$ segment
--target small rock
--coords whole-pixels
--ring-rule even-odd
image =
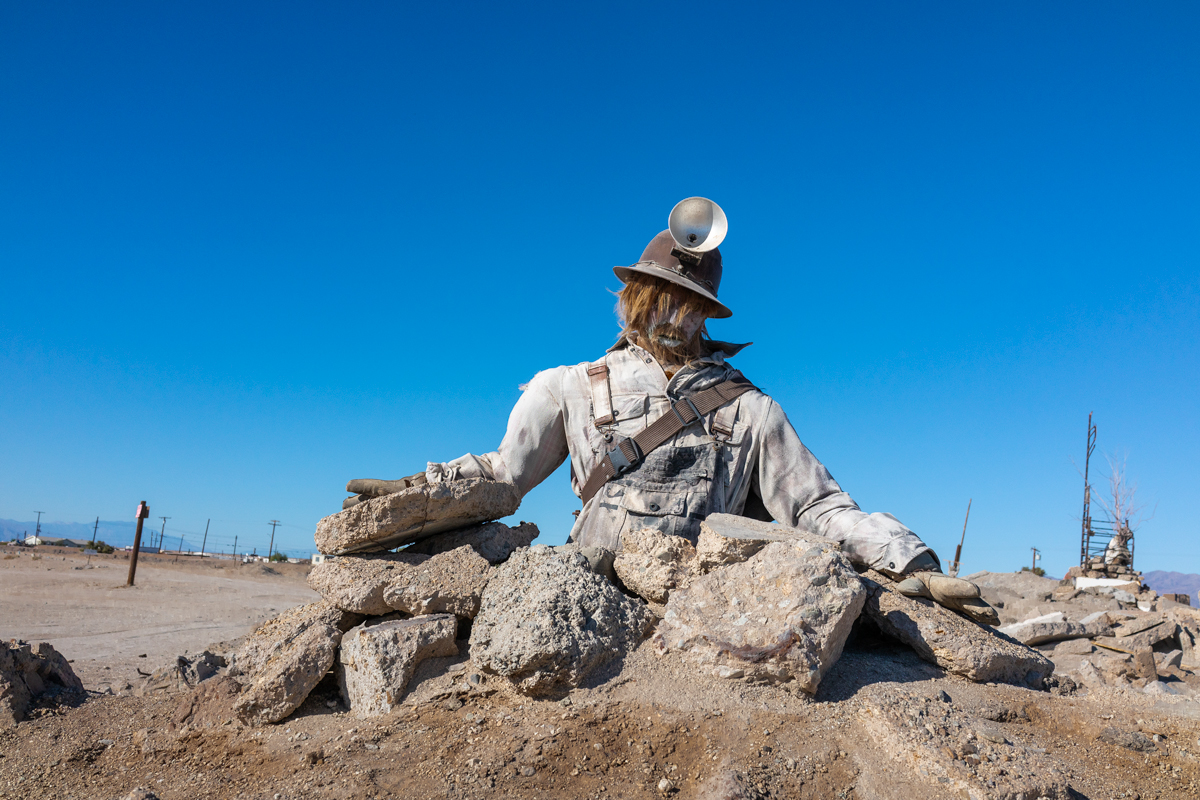
[[[154,793],[147,789],[138,786],[119,800],[160,800]]]
[[[663,778],[658,782],[657,787],[660,792],[664,793],[668,793],[674,790],[675,786],[674,782],[666,778]]]
[[[533,777],[536,773],[536,769],[531,765],[525,765],[520,768],[520,774],[525,777]]]

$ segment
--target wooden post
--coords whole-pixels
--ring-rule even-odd
[[[149,517],[149,508],[144,500],[138,506],[136,514],[137,524],[127,580],[127,586],[133,586],[134,584],[137,563],[141,540],[144,520]]]

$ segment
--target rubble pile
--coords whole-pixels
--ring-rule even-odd
[[[651,635],[656,653],[674,657],[718,678],[776,684],[799,694],[812,694],[841,653],[859,617],[913,648],[923,659],[968,679],[1040,687],[1054,667],[1043,654],[926,601],[901,596],[882,575],[857,573],[836,542],[777,525],[720,513],[705,520],[696,543],[649,529],[624,533],[620,553],[568,544],[558,548],[533,544],[539,530],[528,522],[513,528],[493,520],[515,510],[515,489],[496,482],[473,479],[440,484],[420,483],[383,497],[364,498],[318,524],[317,546],[331,558],[313,567],[308,580],[323,600],[286,612],[258,628],[232,657],[226,676],[238,685],[211,692],[246,724],[276,723],[293,713],[326,675],[333,671],[344,703],[360,718],[387,714],[402,701],[419,666],[427,660],[469,654],[476,685],[487,675],[525,696],[557,696],[583,684],[605,664],[618,663]],[[183,664],[168,678],[192,685]]]
[[[1120,691],[1141,691],[1149,694],[1194,696],[1200,688],[1200,651],[1196,648],[1200,631],[1200,611],[1157,593],[1135,582],[1113,585],[1093,585],[1084,570],[1075,570],[1060,582],[1027,574],[979,573],[967,577],[979,584],[985,598],[999,610],[1003,624],[998,631],[1036,649],[1052,660],[1056,672],[1083,686]]]

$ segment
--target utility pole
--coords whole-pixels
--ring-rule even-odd
[[[40,516],[45,512],[41,511],[34,512],[38,515],[34,538],[37,539],[40,535]]]
[[[1037,561],[1041,560],[1041,557],[1039,549],[1035,547],[1032,547],[1032,564],[1031,571],[1036,570],[1037,566]]]
[[[970,497],[966,514],[962,536],[960,543],[957,547],[954,559],[950,566],[950,577],[956,577],[959,571],[962,547],[965,541],[965,536],[972,500]]]
[[[237,536],[235,533],[235,539],[233,547],[233,552],[234,560],[237,561]]]
[[[133,586],[140,547],[143,525],[144,520],[149,517],[149,508],[145,501],[142,501],[137,508],[136,514],[137,524],[134,542],[130,560],[130,567],[126,586]]]
[[[160,517],[163,521],[162,528],[160,532],[160,537],[158,543],[158,547],[161,554],[163,540],[163,536],[165,533],[165,523],[170,517]]]
[[[98,531],[98,527],[99,517],[97,516],[94,528],[94,532],[92,542],[92,546],[94,550],[94,548]]]
[[[275,531],[276,526],[281,523],[277,520],[271,520],[269,524],[271,524],[272,528],[270,544],[268,550],[268,561],[274,553],[273,546],[273,542]]]
[[[207,536],[211,519],[206,522],[206,529],[204,534],[204,538],[202,542],[202,546],[200,554],[201,558],[203,558],[205,552],[205,548]]]

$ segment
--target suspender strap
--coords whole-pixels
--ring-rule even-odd
[[[598,427],[610,424],[614,421],[612,406],[611,391],[608,379],[609,370],[604,359],[589,366],[587,370],[591,390],[594,424]]]
[[[581,492],[584,505],[611,479],[637,468],[647,454],[666,442],[682,430],[718,408],[756,387],[739,374],[735,378],[673,403],[668,412],[657,419],[634,437],[621,439],[601,460],[591,472]]]

